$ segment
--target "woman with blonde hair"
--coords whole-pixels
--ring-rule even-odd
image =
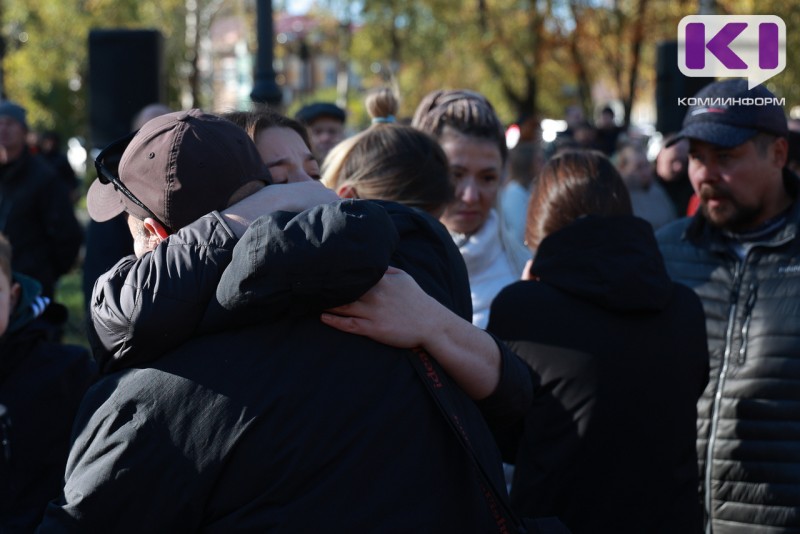
[[[445,206],[453,197],[453,189],[448,177],[448,166],[446,156],[434,138],[409,126],[398,124],[394,118],[400,105],[390,89],[383,88],[371,93],[366,100],[366,108],[373,120],[370,127],[340,143],[330,152],[323,165],[323,183],[344,198],[380,199],[394,201],[404,205],[420,209],[436,217],[441,214]]]
[[[335,146],[323,164],[322,182],[343,198],[362,199],[384,202],[396,225],[404,246],[395,254],[393,266],[415,273],[425,291],[441,302],[448,303],[458,315],[468,319],[473,315],[467,271],[460,253],[438,218],[453,197],[453,189],[448,173],[448,161],[441,147],[433,137],[407,125],[398,124],[395,119],[399,106],[397,98],[389,88],[381,88],[369,94],[365,103],[372,120],[372,126]],[[447,288],[425,283],[430,278],[447,280]],[[436,259],[425,252],[433,243],[438,253]]]

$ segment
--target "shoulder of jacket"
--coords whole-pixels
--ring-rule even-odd
[[[686,236],[686,234],[694,220],[692,217],[685,217],[671,222],[661,227],[655,234],[657,241],[660,245],[664,243],[669,243],[683,240]]]

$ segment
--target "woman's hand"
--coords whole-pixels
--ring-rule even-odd
[[[368,337],[384,344],[401,348],[412,348],[424,345],[427,338],[435,327],[439,304],[422,290],[412,277],[400,269],[389,267],[381,280],[359,299],[352,303],[327,310],[321,316],[322,322],[339,330]]]
[[[355,302],[328,310],[320,316],[323,323],[342,331],[365,336],[381,343],[400,348],[410,348],[421,347],[437,360],[444,369],[472,399],[484,399],[495,390],[500,380],[501,356],[499,347],[490,335],[457,315],[424,292],[410,276],[401,270],[390,267],[379,282]]]

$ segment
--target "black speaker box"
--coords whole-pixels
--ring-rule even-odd
[[[156,30],[96,29],[89,33],[89,101],[91,142],[94,147],[101,148],[130,132],[132,120],[139,111],[148,104],[165,101],[165,92],[163,56],[163,36]]]
[[[714,80],[714,78],[702,77],[687,77],[680,72],[678,65],[678,46],[677,41],[667,41],[657,44],[657,61],[656,96],[657,116],[656,129],[664,135],[679,131],[682,126],[682,122],[689,106],[679,105],[678,99],[692,97],[701,89]]]

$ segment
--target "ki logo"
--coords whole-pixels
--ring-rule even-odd
[[[773,15],[745,15],[739,16],[717,15],[694,15],[685,17],[680,22],[678,28],[678,63],[680,71],[685,75],[691,77],[746,77],[750,89],[783,71],[786,65],[786,26],[782,19]]]

